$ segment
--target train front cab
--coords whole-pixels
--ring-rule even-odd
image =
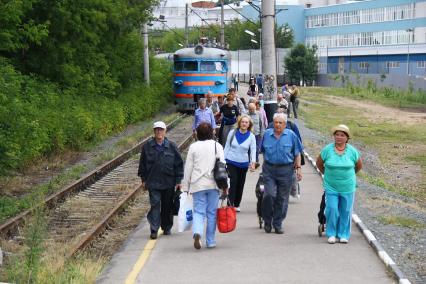
[[[198,99],[204,97],[208,91],[212,91],[214,96],[225,95],[229,84],[228,83],[227,73],[228,69],[227,60],[221,59],[193,59],[187,58],[174,61],[174,85],[175,101],[178,106],[178,110],[184,112],[193,112],[197,106]]]

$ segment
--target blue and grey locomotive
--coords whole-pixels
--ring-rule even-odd
[[[175,101],[178,106],[178,111],[192,111],[196,108],[198,99],[202,97],[210,90],[216,97],[226,94],[231,85],[232,78],[231,71],[231,60],[230,53],[223,49],[198,45],[193,48],[184,48],[176,51],[173,56],[174,62],[174,91]]]

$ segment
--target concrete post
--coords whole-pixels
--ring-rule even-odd
[[[277,107],[277,103],[276,99],[277,93],[276,68],[276,60],[274,27],[275,23],[275,0],[263,0],[261,5],[262,9],[262,48],[261,52],[262,62],[262,72],[264,80],[264,106],[268,121],[272,121],[273,114],[275,113]]]
[[[144,51],[143,55],[144,75],[144,79],[147,85],[150,85],[149,63],[149,58],[148,39],[148,27],[147,23],[144,23],[143,26],[143,33],[142,31],[143,37],[143,47]]]
[[[189,43],[189,32],[188,19],[189,11],[189,7],[188,3],[186,3],[185,8],[185,47],[188,47]]]
[[[225,48],[225,40],[224,31],[225,27],[224,26],[224,0],[221,0],[221,18],[220,35],[220,43],[222,48]]]

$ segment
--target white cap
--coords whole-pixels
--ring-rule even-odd
[[[166,129],[166,124],[162,121],[158,121],[153,124],[153,129],[158,128]]]

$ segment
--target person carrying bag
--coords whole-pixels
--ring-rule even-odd
[[[205,220],[207,219],[207,224],[205,237],[207,249],[216,247],[216,241],[215,237],[217,209],[219,201],[220,187],[226,195],[227,193],[227,181],[222,178],[227,177],[226,170],[223,166],[225,165],[223,147],[213,139],[213,129],[209,123],[203,122],[196,128],[197,142],[193,143],[189,148],[185,164],[184,177],[182,184],[183,191],[189,191],[193,199],[193,221],[192,226],[194,245],[195,249],[201,249],[201,240],[204,233]],[[216,182],[216,178],[219,183]]]

